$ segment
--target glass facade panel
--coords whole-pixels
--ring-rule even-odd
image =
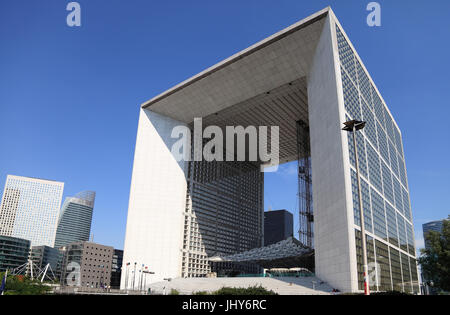
[[[374,187],[378,189],[379,192],[382,192],[382,181],[380,163],[380,159],[378,154],[372,146],[368,143],[367,146],[368,165],[369,167],[369,176],[370,182]]]
[[[372,85],[372,93],[373,105],[376,117],[378,121],[383,127],[384,129],[385,123],[384,110],[384,106],[374,87]]]
[[[398,235],[398,231],[396,219],[396,213],[394,208],[387,203],[386,204],[386,209],[387,221],[388,229],[389,243],[390,243],[396,246],[399,246]]]
[[[361,187],[363,203],[364,218],[365,224],[365,229],[370,232],[372,232],[372,217],[370,203],[369,185],[365,180],[361,178]],[[354,219],[356,226],[360,226],[359,203],[358,188],[357,183],[356,172],[353,170],[351,170],[352,174],[352,191],[353,199]]]
[[[371,87],[370,81],[367,75],[359,62],[360,61],[356,61],[357,66],[358,82],[359,87],[360,91],[362,97],[365,101],[371,108],[373,108],[372,104]]]
[[[395,199],[395,206],[399,212],[400,212],[404,214],[403,202],[403,198],[401,188],[401,186],[398,180],[394,177],[393,178],[393,183]]]
[[[400,259],[400,255],[399,251],[396,250],[391,247],[389,249],[390,254],[391,268],[392,274],[393,290],[401,292],[403,291],[403,283],[401,267]]]
[[[415,251],[414,238],[413,229],[411,224],[407,222],[405,222],[407,235],[408,250],[409,254],[416,256],[415,255]]]
[[[393,192],[392,179],[391,172],[387,165],[383,162],[382,163],[382,169],[383,185],[383,189],[385,198],[391,202],[393,205],[394,203],[394,196]]]
[[[338,45],[339,53],[342,65],[350,76],[354,83],[355,81],[356,83],[356,70],[354,53],[353,52],[347,41],[341,31],[337,27],[337,33]]]
[[[403,146],[400,131],[394,125],[395,141],[396,147],[398,152],[400,156],[399,157],[400,159],[404,159],[403,152]]]
[[[403,203],[403,207],[404,207],[403,211],[405,215],[406,218],[410,221],[411,221],[411,211],[410,207],[409,196],[405,189],[403,188],[402,187]]]
[[[403,159],[398,159],[399,167],[400,179],[402,183],[405,188],[408,188],[406,177],[406,174],[405,163]]]
[[[405,221],[402,216],[397,213],[397,219],[399,234],[400,248],[405,251],[407,252],[408,251],[407,244],[407,238],[405,225]]]
[[[356,137],[358,150],[358,160],[359,164],[360,174],[365,177],[368,178],[367,162],[366,156],[365,143],[364,136],[360,133],[356,133]],[[351,165],[356,169],[355,160],[354,155],[355,157],[353,142],[353,135],[351,132],[347,133],[348,137],[349,147],[349,153],[350,153],[349,157]]]
[[[398,178],[399,174],[399,169],[398,165],[396,149],[391,141],[388,141],[389,145],[390,159],[391,164],[391,168],[394,174],[397,175]]]
[[[384,130],[378,122],[377,124],[377,132],[381,156],[389,165],[390,161],[388,147],[387,138],[386,134]]]
[[[413,287],[413,293],[416,294],[420,293],[419,283],[418,279],[417,266],[417,261],[413,258],[409,257],[411,272],[411,279]]]
[[[376,124],[374,114],[369,108],[368,104],[363,100],[362,99],[362,104],[363,118],[365,122],[366,120],[366,125],[364,129],[363,128],[364,132],[371,143],[377,150],[378,148],[377,135],[376,128]]]
[[[383,106],[385,113],[385,122],[386,130],[388,137],[391,142],[395,142],[394,130],[393,126],[393,122],[391,117],[386,108],[386,107]]]
[[[357,256],[358,280],[358,284],[359,290],[363,290],[364,288],[363,266],[362,251],[361,233],[359,230],[355,230],[355,237]],[[374,241],[372,237],[366,235],[367,259],[369,268],[371,267],[374,268],[375,264]],[[371,291],[376,291],[377,289],[376,277],[369,277],[369,286]],[[370,276],[373,272],[377,272],[373,269],[369,269],[369,274]]]
[[[385,214],[384,203],[383,199],[375,190],[371,189],[371,198],[372,202],[373,216],[374,234],[385,240],[387,239],[386,224],[386,219]]]
[[[389,250],[387,245],[375,239],[376,249],[376,261],[378,265],[378,271],[379,273],[378,277],[380,281],[379,286],[379,291],[388,291],[392,290],[391,273],[389,259]]]
[[[401,264],[402,268],[403,284],[404,291],[408,293],[412,293],[411,273],[410,272],[409,260],[408,256],[402,253],[401,254]]]
[[[345,73],[344,68],[341,68],[342,78],[344,90],[344,104],[347,112],[348,112],[352,119],[362,120],[361,108],[360,108],[358,91],[355,85],[350,79],[346,72]]]

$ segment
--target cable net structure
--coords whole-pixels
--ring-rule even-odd
[[[309,127],[304,121],[297,121],[297,140],[298,162],[298,189],[299,211],[299,239],[302,244],[312,249],[314,248],[314,232],[313,225],[314,219],[313,210],[311,166],[311,159],[310,140]]]

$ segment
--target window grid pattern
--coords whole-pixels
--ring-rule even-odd
[[[408,248],[408,252],[412,255],[416,254],[415,253],[415,247],[414,243],[413,230],[411,225],[407,223],[406,224],[407,240]]]
[[[341,66],[341,71],[343,80],[344,92],[344,104],[347,111],[352,118],[353,119],[362,120],[361,109],[359,103],[359,99],[358,90],[354,83],[352,82],[347,74]]]
[[[388,235],[389,243],[390,243],[398,247],[399,246],[398,227],[397,229],[396,213],[394,208],[387,203],[386,204],[386,211],[387,219]]]
[[[379,290],[384,291],[388,291],[392,290],[391,269],[389,259],[389,249],[388,251],[389,246],[375,239],[376,251],[376,261],[379,265],[379,271],[378,269],[380,281],[379,286]]]
[[[393,290],[401,292],[402,290],[403,292],[403,286],[402,271],[400,259],[400,252],[397,250],[390,247],[389,250],[390,254],[391,268],[392,274]]]
[[[402,253],[401,254],[401,262],[403,279],[403,283],[404,291],[408,293],[412,293],[411,273],[409,262],[409,257],[406,255]]]
[[[383,130],[381,126],[377,121],[377,132],[379,143],[379,145],[381,156],[388,164],[390,163],[388,147],[387,141],[387,137],[385,132],[384,129]]]
[[[355,59],[354,54],[350,46],[341,31],[337,28],[337,34],[338,44],[339,54],[341,58],[341,62],[343,66],[350,75],[353,81],[356,82],[356,76]]]
[[[406,233],[405,222],[402,216],[397,213],[397,218],[399,234],[400,248],[406,252],[408,252],[407,243],[407,237]]]
[[[370,80],[369,80],[367,75],[358,60],[357,62],[357,66],[358,82],[362,98],[366,101],[364,102],[370,105],[373,111],[372,102],[372,97]]]
[[[382,192],[382,181],[380,163],[380,159],[378,154],[377,153],[369,143],[367,146],[367,150],[369,169],[369,175],[370,183],[381,192]]]
[[[402,188],[403,202],[403,211],[405,215],[405,216],[410,222],[412,221],[410,205],[409,199],[409,195],[408,194],[404,188]]]
[[[411,279],[413,286],[413,293],[416,294],[420,293],[420,291],[417,272],[417,261],[414,259],[410,257],[409,257],[411,272]]]
[[[402,143],[400,131],[396,128],[394,129],[395,135],[395,141],[397,152],[399,153],[400,157],[400,159],[404,159],[403,152],[403,145]]]
[[[369,186],[367,182],[363,179],[361,179],[361,187],[363,203],[364,217],[365,229],[370,232],[372,232],[372,219],[371,206],[369,190]],[[352,170],[352,186],[355,188],[352,191],[354,208],[354,219],[357,226],[361,225],[359,210],[359,198],[357,192],[358,190],[357,185],[357,181],[356,172]]]
[[[389,143],[389,150],[390,156],[391,168],[394,174],[398,177],[399,177],[399,171],[397,158],[397,154],[395,149],[394,146],[390,140]]]
[[[362,244],[361,233],[359,230],[355,230],[355,238],[357,257],[358,280],[358,284],[359,290],[363,290],[363,267],[362,248]],[[375,262],[374,239],[369,236],[366,237],[367,259],[369,265],[376,263]],[[369,278],[369,287],[371,291],[377,290],[377,282]]]
[[[400,286],[403,291],[400,254],[406,255],[415,261],[414,240],[412,225],[412,219],[401,135],[399,130],[376,88],[371,81],[369,75],[349,44],[348,40],[337,25],[336,31],[341,69],[341,74],[345,108],[347,120],[354,119],[366,121],[366,126],[363,131],[358,133],[357,140],[362,182],[369,187],[369,198],[363,198],[364,209],[368,208],[373,218],[372,229],[377,241],[388,247],[389,253],[394,252],[393,256],[376,253],[377,247],[375,249],[375,258],[381,261],[386,257],[393,280],[392,286]],[[355,166],[353,140],[349,132],[348,144],[351,169],[353,199],[355,226],[360,226],[357,190],[354,171]],[[382,290],[389,287],[390,283],[384,280],[385,284],[378,284],[378,288]],[[364,205],[365,200],[369,200],[370,205]]]
[[[366,157],[365,142],[364,136],[360,133],[356,133],[356,140],[358,151],[358,157],[359,167],[361,174],[368,179],[367,161]],[[350,161],[352,165],[356,170],[355,159],[354,145],[353,138],[353,134],[351,133],[347,133],[349,146],[350,157]]]
[[[405,164],[403,159],[400,159],[398,160],[399,164],[399,168],[400,178],[402,183],[405,188],[408,188],[406,177],[406,173]]]
[[[387,132],[388,137],[390,141],[395,142],[394,129],[394,125],[391,117],[387,111],[387,110],[384,106],[385,118],[385,128]]]
[[[374,234],[385,240],[387,240],[386,222],[384,205],[384,201],[382,197],[373,189],[371,189],[371,194],[372,206],[373,212]]]
[[[31,241],[31,246],[38,246],[45,245],[50,247],[54,246],[55,237],[64,184],[65,183],[34,178],[15,176],[8,174],[0,208],[0,232],[4,235],[25,239]]]
[[[392,179],[391,172],[387,165],[383,162],[382,163],[382,169],[383,185],[383,189],[385,198],[391,202],[393,205],[394,203],[394,196],[393,192]]]
[[[401,188],[401,186],[398,180],[394,177],[393,178],[393,184],[395,200],[395,206],[398,211],[403,213],[405,216],[403,205],[403,198]]]
[[[363,120],[366,121],[366,125],[364,129],[363,128],[364,132],[371,143],[375,148],[378,148],[377,134],[376,129],[376,123],[374,115],[364,100],[362,100],[362,101]]]

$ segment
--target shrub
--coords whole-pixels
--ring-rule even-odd
[[[278,295],[274,291],[265,289],[265,288],[260,285],[261,286],[256,286],[245,288],[238,288],[224,287],[212,293],[214,295]]]
[[[175,289],[171,289],[170,294],[171,295],[178,295],[181,293],[179,291]]]

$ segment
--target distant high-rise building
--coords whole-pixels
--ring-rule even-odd
[[[121,272],[123,260],[123,250],[121,250],[115,249],[114,252],[112,260],[111,279],[111,288],[118,289],[120,288],[120,284]]]
[[[66,198],[62,207],[58,222],[55,243],[55,248],[59,248],[74,242],[85,241],[89,240],[95,197],[95,192],[91,191],[83,191],[75,196]]]
[[[0,235],[16,237],[31,241],[31,246],[37,246],[44,245],[53,247],[55,239],[56,229],[63,191],[64,187],[64,183],[50,180],[8,175],[6,181],[0,209]]]
[[[8,269],[13,269],[19,267],[27,262],[30,248],[30,241],[24,239],[13,237],[0,235],[0,272],[3,272]]]
[[[276,210],[274,211],[269,211],[264,213],[264,247],[281,241],[293,236],[293,214],[286,210]]]
[[[44,269],[49,263],[54,276],[56,274],[58,260],[60,256],[60,252],[56,249],[52,247],[46,246],[33,246],[31,248],[30,255],[29,259],[39,268]]]
[[[423,235],[425,242],[425,248],[427,248],[428,249],[430,245],[428,241],[427,240],[427,233],[433,231],[441,233],[443,228],[443,224],[445,220],[446,219],[442,220],[434,221],[423,224]]]

